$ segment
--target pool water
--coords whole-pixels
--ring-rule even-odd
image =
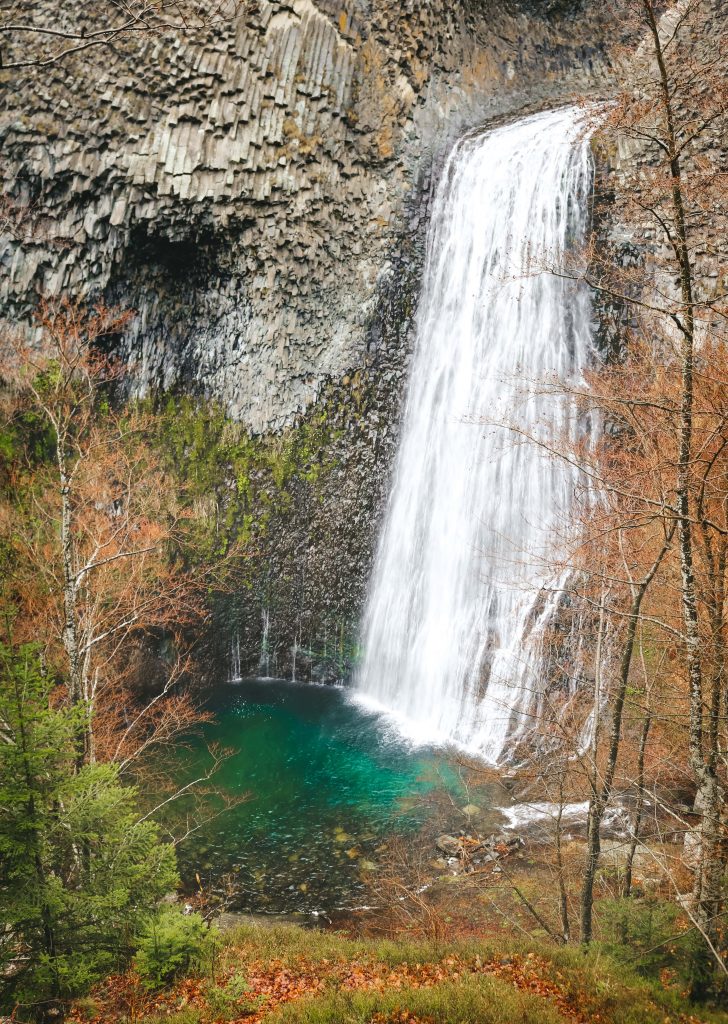
[[[179,752],[174,774],[181,784],[212,764],[208,744],[227,749],[229,755],[215,776],[215,788],[233,799],[247,793],[248,799],[226,810],[212,792],[204,797],[203,816],[220,809],[220,813],[178,846],[180,867],[185,887],[227,892],[230,908],[255,912],[332,912],[356,907],[370,899],[370,882],[381,865],[391,836],[416,832],[430,819],[436,832],[448,814],[462,825],[461,805],[472,803],[473,791],[465,788],[458,768],[443,751],[408,746],[378,714],[359,708],[341,688],[267,680],[249,680],[215,689],[207,702],[214,719]]]

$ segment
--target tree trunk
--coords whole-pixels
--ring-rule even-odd
[[[61,490],[61,548],[62,552],[64,616],[63,641],[69,664],[69,674],[68,691],[71,704],[78,709],[80,718],[76,728],[77,768],[81,767],[88,759],[89,750],[88,733],[88,722],[89,710],[86,704],[83,681],[83,669],[79,638],[78,587],[74,554],[73,511],[71,477],[66,450],[66,438],[63,431],[59,431],[57,439],[57,462],[59,470]]]
[[[571,934],[569,906],[564,869],[562,838],[562,820],[564,804],[564,769],[559,771],[559,802],[555,825],[555,835],[557,864],[559,888],[559,906],[563,940],[565,944],[570,942]]]
[[[690,764],[697,783],[696,808],[702,816],[699,832],[699,855],[693,890],[694,912],[700,927],[714,945],[717,892],[713,880],[719,871],[716,859],[719,844],[719,784],[712,752],[705,750],[703,680],[697,591],[695,578],[691,512],[691,480],[694,386],[694,357],[695,335],[693,270],[688,243],[681,165],[674,115],[671,88],[652,0],[643,0],[654,47],[659,74],[666,133],[665,141],[670,165],[673,244],[677,262],[683,311],[680,323],[681,392],[676,490],[684,637],[690,694],[689,733]]]
[[[625,866],[625,874],[623,886],[623,895],[628,898],[631,894],[633,866],[634,859],[639,841],[639,836],[644,806],[644,772],[646,747],[652,720],[651,712],[647,710],[643,724],[639,745],[637,769],[637,800],[632,825],[632,836]]]
[[[661,548],[648,572],[638,585],[633,588],[632,597],[613,707],[608,757],[601,787],[596,785],[596,765],[588,814],[587,835],[587,855],[580,904],[581,942],[587,946],[591,941],[593,932],[593,893],[600,852],[600,833],[603,817],[612,795],[621,739],[623,713],[641,608],[644,597],[657,571],[671,544],[674,528],[670,528]]]

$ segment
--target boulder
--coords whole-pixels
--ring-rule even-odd
[[[461,857],[464,851],[464,847],[461,839],[457,837],[447,834],[443,834],[437,838],[435,844],[438,850],[439,850],[448,857]]]

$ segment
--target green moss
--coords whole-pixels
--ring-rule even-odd
[[[330,451],[342,432],[331,427],[328,408],[316,408],[294,426],[278,434],[262,436],[251,435],[242,425],[230,421],[220,406],[185,396],[169,396],[152,408],[158,427],[155,442],[168,468],[178,479],[196,513],[190,528],[190,545],[204,557],[223,552],[235,541],[246,544],[265,535],[275,513],[284,513],[292,507],[296,490],[304,485],[314,499],[320,497],[319,485],[337,464]]]

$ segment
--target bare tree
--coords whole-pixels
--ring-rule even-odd
[[[241,6],[238,0],[219,0],[209,3],[204,0],[100,0],[94,11],[87,11],[84,5],[74,5],[64,11],[60,4],[45,11],[36,4],[30,5],[15,0],[0,25],[0,70],[15,71],[32,68],[47,69],[64,61],[73,55],[96,49],[111,49],[131,36],[155,38],[169,31],[188,33],[204,28],[214,27],[216,23],[229,20]]]
[[[165,742],[201,718],[191,695],[179,687],[191,664],[193,626],[199,628],[205,615],[204,590],[213,580],[220,580],[231,559],[227,557],[204,566],[188,564],[184,553],[192,514],[177,483],[169,477],[148,439],[153,425],[142,411],[115,406],[110,390],[119,378],[119,367],[100,353],[105,339],[128,322],[129,314],[102,308],[90,312],[76,303],[42,303],[38,316],[39,350],[16,341],[6,354],[6,421],[29,415],[37,418],[53,458],[18,466],[19,478],[3,497],[4,536],[11,557],[5,596],[17,608],[16,635],[44,639],[47,660],[66,681],[69,702],[83,710],[79,735],[79,760],[92,761],[98,756],[128,765],[154,742]],[[142,675],[155,684],[151,696],[142,700],[134,683]]]
[[[589,277],[600,293],[622,302],[648,344],[642,354],[663,365],[663,393],[644,396],[652,403],[652,421],[661,419],[670,458],[662,460],[660,495],[653,494],[653,508],[660,511],[665,535],[675,529],[679,559],[680,636],[689,690],[689,763],[695,782],[701,856],[695,875],[693,907],[701,929],[714,947],[715,928],[721,904],[720,883],[724,864],[721,851],[721,709],[724,705],[726,524],[725,513],[726,409],[710,382],[710,359],[721,356],[725,342],[726,294],[718,282],[726,216],[724,180],[712,141],[726,126],[728,95],[723,70],[728,51],[725,33],[707,30],[711,4],[681,0],[660,17],[652,0],[636,0],[624,7],[645,39],[628,71],[623,65],[624,90],[609,117],[606,131],[630,156],[620,169],[622,181],[617,190],[616,214],[633,226],[633,239],[650,253],[634,269],[595,250]],[[653,449],[660,443],[652,422],[645,427],[654,434]]]

